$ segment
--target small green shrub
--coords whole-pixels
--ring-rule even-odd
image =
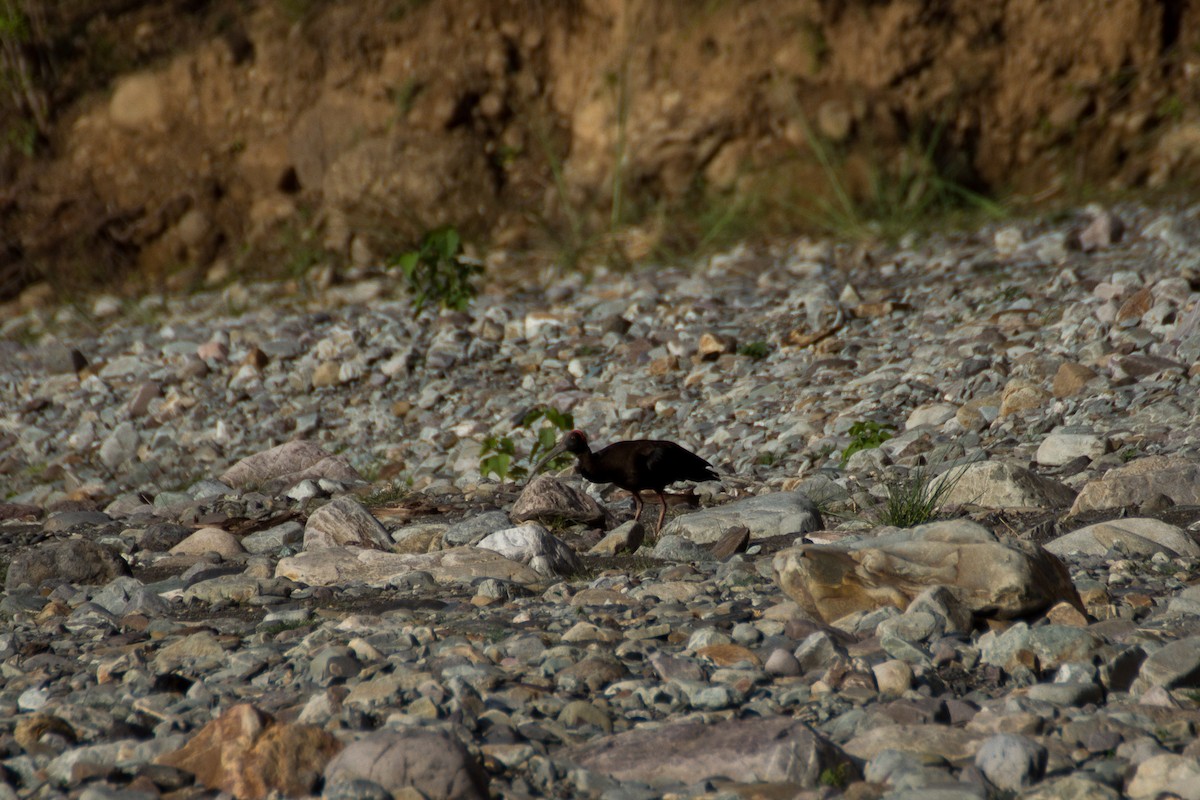
[[[739,347],[738,354],[755,360],[763,359],[769,355],[771,348],[765,341],[755,341]]]
[[[539,405],[525,414],[517,429],[531,430],[540,419],[543,423],[537,430],[528,458],[529,468],[520,464],[513,438],[509,436],[488,436],[483,439],[479,467],[481,476],[495,475],[499,481],[504,482],[510,479],[517,480],[524,478],[542,455],[548,452],[555,446],[560,433],[571,430],[574,426],[573,415],[545,405]],[[564,453],[549,464],[552,469],[561,469],[572,457]]]
[[[429,232],[423,238],[418,249],[389,259],[388,267],[400,267],[407,281],[415,311],[419,313],[428,302],[436,302],[445,308],[464,311],[477,292],[471,280],[483,271],[481,266],[461,258],[461,238],[454,227],[444,227]]]
[[[6,131],[4,137],[8,146],[19,152],[27,158],[31,158],[36,152],[38,137],[38,131],[36,125],[30,120],[15,120]]]
[[[1161,101],[1156,110],[1157,116],[1164,120],[1177,121],[1181,119],[1186,112],[1186,104],[1178,94],[1172,94]]]
[[[827,768],[820,773],[819,781],[822,785],[834,788],[842,788],[848,784],[850,777],[850,770],[847,763],[843,762],[834,767]]]
[[[553,407],[542,405],[528,412],[522,420],[521,427],[529,429],[540,419],[544,421],[537,433],[537,437],[529,456],[531,466],[537,463],[539,457],[553,449],[561,433],[572,430],[574,426],[573,415],[567,412],[561,412]],[[571,460],[572,455],[564,453],[548,465],[553,469],[560,469]]]
[[[297,620],[293,621],[284,621],[273,623],[264,627],[259,631],[266,640],[272,640],[280,634],[289,631],[314,626],[313,622],[309,620]]]
[[[844,467],[851,456],[858,451],[877,448],[884,442],[892,438],[892,426],[869,420],[855,422],[848,430],[851,440],[843,452],[841,464]]]
[[[479,469],[482,477],[486,477],[493,473],[500,482],[505,482],[510,478],[519,479],[525,476],[528,472],[526,468],[513,463],[516,456],[515,445],[510,436],[486,436],[482,442],[481,455]]]

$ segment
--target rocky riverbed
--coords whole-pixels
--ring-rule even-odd
[[[365,271],[338,282],[251,285],[125,304],[103,297],[86,309],[10,306],[0,321],[0,554],[7,571],[0,611],[0,797],[309,796],[348,798],[961,797],[1200,798],[1200,544],[1200,209],[1123,206],[883,248],[805,240],[737,250],[695,265],[489,285],[466,312],[414,315],[392,276]],[[723,477],[674,496],[661,534],[632,523],[630,495],[559,471],[527,484],[480,474],[481,458],[513,449],[506,477],[515,477],[547,422],[528,413],[546,407],[569,415],[597,444],[624,438],[672,438],[710,460]],[[887,500],[907,485],[945,488],[939,521],[905,530],[888,525]],[[495,255],[488,274],[513,270]]]

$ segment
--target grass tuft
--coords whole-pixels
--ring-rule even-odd
[[[965,472],[965,468],[952,475],[950,470],[936,477],[922,468],[914,468],[906,477],[887,483],[887,499],[878,513],[878,521],[882,524],[902,528],[910,528],[931,521],[939,512],[947,495],[952,491]]]

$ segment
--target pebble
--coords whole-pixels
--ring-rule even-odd
[[[406,299],[375,279],[310,305],[277,285],[238,285],[240,316],[219,292],[167,298],[155,325],[102,298],[92,327],[49,326],[38,311],[13,310],[5,330],[20,334],[0,364],[0,559],[10,564],[0,602],[0,720],[11,735],[1,753],[5,797],[248,797],[309,795],[343,798],[580,796],[614,798],[839,795],[907,797],[1154,797],[1200,785],[1200,596],[1192,584],[1199,565],[1200,399],[1195,318],[1196,208],[1167,213],[1123,205],[1059,223],[1014,221],[965,235],[869,247],[869,272],[844,244],[798,241],[650,271],[555,277],[535,292],[487,291],[466,312],[413,314]],[[722,476],[670,505],[662,533],[634,523],[627,493],[548,473],[520,507],[521,486],[479,474],[480,458],[507,436],[522,467],[544,423],[520,424],[532,408],[564,411],[599,444],[624,438],[672,438],[712,461]],[[891,484],[921,468],[949,479],[942,522],[900,532],[877,517]],[[796,344],[841,313],[842,327],[815,343]],[[864,443],[859,422],[875,422],[893,438]],[[715,550],[736,529],[740,546]]]

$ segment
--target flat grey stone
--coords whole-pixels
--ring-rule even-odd
[[[665,524],[661,535],[680,535],[698,544],[710,544],[719,540],[730,527],[743,526],[750,529],[750,541],[784,535],[799,535],[821,529],[824,524],[816,505],[804,494],[797,492],[780,492],[753,497],[720,506],[680,515]]]
[[[475,544],[486,536],[496,531],[511,527],[512,523],[507,513],[500,511],[488,511],[462,520],[446,529],[442,537],[445,546],[450,547],[471,544]]]
[[[1200,687],[1200,635],[1195,635],[1174,641],[1156,650],[1152,651],[1143,663],[1131,691],[1141,694],[1153,687],[1161,687],[1167,689]]]
[[[654,728],[636,729],[591,741],[568,749],[560,756],[565,760],[623,781],[643,781],[657,787],[674,783],[692,784],[717,776],[739,782],[792,783],[815,789],[823,772],[836,769],[842,772],[849,783],[858,771],[840,750],[797,720],[778,718],[728,719],[719,725],[707,725],[702,722],[675,722]]]
[[[1045,545],[1047,550],[1060,556],[1069,554],[1102,555],[1115,548],[1130,556],[1150,556],[1157,552],[1165,552],[1169,555],[1183,555],[1200,558],[1200,546],[1185,532],[1176,526],[1152,518],[1121,518],[1086,526],[1054,539]]]

